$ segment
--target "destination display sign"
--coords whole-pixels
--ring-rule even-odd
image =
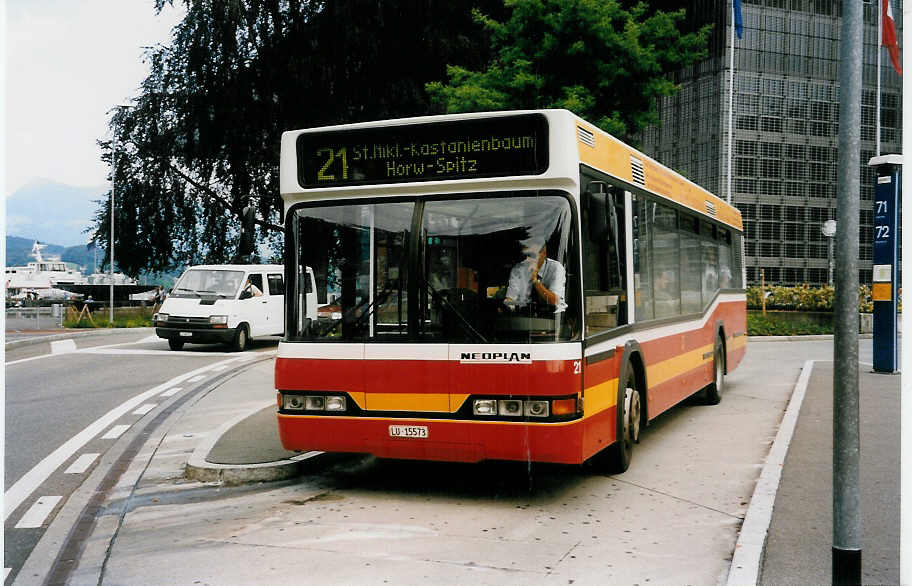
[[[548,168],[548,126],[546,118],[540,113],[482,119],[310,133],[302,133],[297,140],[298,180],[303,188],[331,187],[335,186],[542,174]]]

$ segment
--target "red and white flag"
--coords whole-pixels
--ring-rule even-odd
[[[893,66],[899,75],[902,75],[902,71],[895,27],[892,10],[889,0],[881,0],[882,34],[881,44],[888,49]]]

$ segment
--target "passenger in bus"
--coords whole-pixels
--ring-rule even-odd
[[[554,313],[563,312],[567,306],[564,300],[566,280],[566,271],[561,263],[553,259],[547,257],[547,245],[543,244],[536,255],[530,255],[512,268],[504,301],[505,306],[511,310],[527,306],[531,303],[541,303],[555,307]]]

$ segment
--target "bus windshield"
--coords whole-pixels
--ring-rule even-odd
[[[485,343],[566,341],[579,338],[579,277],[573,216],[567,194],[555,191],[524,191],[435,197],[382,203],[345,203],[295,208],[292,230],[296,246],[296,267],[312,267],[316,278],[318,310],[316,319],[303,321],[292,338],[333,341],[405,341]]]

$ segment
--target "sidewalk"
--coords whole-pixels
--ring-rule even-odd
[[[832,431],[833,413],[832,390],[833,362],[815,362],[783,471],[769,529],[760,582],[766,586],[820,584],[831,584],[832,510]],[[900,375],[873,374],[869,365],[861,365],[859,371],[861,459],[862,560],[863,584],[899,584],[900,467]]]

